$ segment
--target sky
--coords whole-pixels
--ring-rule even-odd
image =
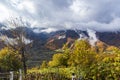
[[[12,17],[21,17],[27,21],[31,24],[31,27],[34,27],[47,28],[47,30],[51,30],[66,29],[78,29],[85,30],[90,29],[98,31],[120,31],[120,24],[119,26],[120,20],[120,0],[0,0],[0,22],[3,22]]]

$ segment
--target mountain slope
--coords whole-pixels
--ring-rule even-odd
[[[31,40],[33,41],[33,47],[36,47],[41,48],[54,50],[57,49],[62,48],[62,47],[65,43],[72,44],[74,41],[80,39],[78,40],[83,39],[87,39],[91,42],[90,43],[93,41],[96,42],[98,40],[103,42],[109,45],[115,46],[119,47],[120,45],[120,32],[115,33],[113,32],[97,32],[90,30],[92,31],[88,31],[74,30],[62,30],[49,33],[44,32],[36,33],[34,32],[32,28],[29,28],[25,27],[24,29],[26,33],[26,37]],[[4,30],[0,30],[1,35],[6,35],[11,38],[13,38],[11,34],[10,30],[6,30],[2,29]],[[20,32],[19,30],[21,29],[18,28],[16,29],[15,30],[15,31]]]
[[[120,32],[115,33],[117,32],[97,32],[96,35],[98,36],[99,40],[109,45],[116,46],[116,47],[120,47]]]
[[[88,40],[94,47],[95,45],[101,48],[101,50],[103,50],[107,48],[107,46],[115,46],[120,47],[120,32],[115,33],[113,32],[96,32],[92,30],[87,31],[75,30],[63,30],[55,31],[50,33],[42,32],[38,33],[34,32],[34,29],[32,28],[25,27],[24,30],[25,30],[27,39],[34,41],[32,42],[32,46],[29,50],[28,48],[28,54],[29,52],[28,57],[29,55],[28,62],[28,63],[30,67],[32,63],[32,67],[33,66],[37,64],[39,65],[43,60],[47,60],[51,59],[52,55],[55,53],[54,50],[62,48],[64,44],[68,44],[70,48],[70,46],[75,42],[75,40],[87,39],[85,40]],[[10,38],[13,39],[15,38],[11,35],[11,31],[9,30],[1,29],[0,32],[0,48],[1,50],[4,46],[4,44],[1,39],[1,36],[5,35]],[[19,31],[20,29],[18,28],[13,30],[16,30],[14,31],[21,32]]]

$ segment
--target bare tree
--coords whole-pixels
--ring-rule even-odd
[[[11,29],[9,29],[11,33],[9,34],[13,37],[11,38],[6,37],[8,36],[4,36],[4,39],[3,37],[5,44],[6,42],[6,46],[8,46],[14,49],[15,50],[19,51],[19,52],[21,55],[21,59],[23,66],[25,76],[27,73],[26,57],[25,55],[26,53],[26,46],[32,42],[32,41],[26,38],[26,34],[25,27],[28,27],[30,25],[26,22],[22,20],[24,19],[20,18],[14,18],[16,19],[11,19],[8,21],[7,22],[7,26]]]

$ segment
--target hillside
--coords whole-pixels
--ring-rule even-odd
[[[36,63],[40,64],[43,60],[47,60],[51,59],[52,55],[55,53],[54,50],[59,49],[63,47],[63,45],[67,43],[69,46],[69,47],[73,44],[75,40],[86,39],[91,43],[92,43],[93,46],[101,44],[105,44],[104,46],[108,45],[109,46],[114,46],[119,47],[120,45],[120,34],[118,31],[117,33],[111,32],[92,32],[92,30],[90,31],[73,30],[63,30],[51,32],[50,33],[42,32],[36,33],[33,28],[24,27],[24,31],[25,29],[27,39],[32,40],[32,46],[33,47],[29,48],[28,53],[28,62],[29,64],[34,63],[35,63],[36,66]],[[7,35],[7,37],[14,39],[14,37],[12,37],[11,32],[10,30],[1,29],[0,31],[1,35],[2,38],[3,35]],[[0,48],[3,48],[4,46],[4,44],[1,39],[0,44]],[[18,28],[13,30],[16,30],[14,31],[21,32],[19,31],[20,29]],[[94,33],[94,37],[93,35]],[[94,45],[93,44],[94,42]]]

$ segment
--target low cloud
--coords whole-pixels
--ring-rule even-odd
[[[33,27],[48,28],[53,30],[60,29],[84,29],[82,30],[92,29],[98,31],[120,31],[120,24],[119,26],[120,18],[120,0],[0,0],[0,13],[1,11],[0,17],[1,17],[0,21],[2,21],[12,16],[12,17],[21,16],[30,22],[32,26]]]

